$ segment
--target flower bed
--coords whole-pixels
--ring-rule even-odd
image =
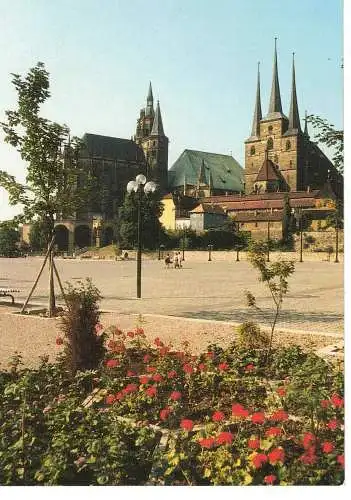
[[[80,372],[71,380],[60,364],[50,365],[44,362],[38,370],[21,370],[15,365],[11,373],[0,373],[1,394],[0,409],[1,416],[0,484],[112,484],[219,485],[278,485],[341,484],[343,480],[343,374],[317,356],[305,353],[297,346],[274,349],[267,363],[265,350],[248,349],[235,344],[226,349],[211,344],[200,356],[193,356],[185,343],[183,351],[174,351],[157,337],[152,345],[147,344],[141,327],[127,333],[114,328],[109,333],[106,357],[100,369]],[[103,334],[103,326],[97,325],[97,335]],[[59,350],[63,343],[58,339],[57,344]]]

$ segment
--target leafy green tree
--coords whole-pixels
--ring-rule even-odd
[[[88,174],[84,175],[79,166],[79,152],[80,142],[78,138],[70,138],[70,131],[68,127],[51,121],[39,115],[41,105],[50,97],[49,84],[49,75],[43,63],[39,62],[24,76],[13,74],[12,82],[18,95],[18,105],[16,110],[5,111],[6,121],[0,123],[5,135],[5,141],[17,149],[22,159],[27,165],[26,184],[21,184],[7,172],[0,170],[0,185],[9,193],[9,201],[11,205],[23,204],[23,214],[17,219],[23,221],[31,221],[37,218],[41,221],[45,230],[45,238],[47,243],[53,234],[55,219],[63,217],[71,216],[86,204],[91,187]]]
[[[282,218],[282,244],[287,247],[291,247],[293,243],[293,218],[288,196],[287,193],[284,197],[283,213]]]
[[[47,245],[46,230],[41,221],[38,220],[33,222],[31,225],[29,233],[29,240],[30,246],[33,251],[44,251]]]
[[[18,255],[19,251],[18,247],[19,237],[19,233],[12,222],[13,221],[5,221],[0,223],[0,256],[9,257],[13,257]]]
[[[158,247],[159,242],[165,240],[164,229],[159,219],[163,211],[163,206],[161,202],[159,193],[157,191],[147,195],[143,193],[141,203],[141,213],[142,243],[143,247],[149,249],[154,249]],[[123,204],[119,212],[120,227],[119,231],[120,247],[131,248],[137,245],[138,206],[139,200],[139,193],[132,192],[131,194],[126,194]]]
[[[333,124],[331,124],[326,120],[318,116],[314,115],[309,115],[307,118],[308,122],[310,122],[313,128],[317,130],[317,134],[315,135],[315,139],[320,143],[324,144],[334,150],[334,154],[332,158],[335,168],[342,174],[344,170],[344,130],[336,130]]]

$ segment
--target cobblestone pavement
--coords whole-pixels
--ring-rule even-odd
[[[271,299],[263,284],[258,281],[258,273],[245,261],[216,261],[215,253],[211,262],[207,262],[207,253],[203,252],[203,260],[186,258],[182,269],[165,269],[163,261],[151,260],[144,260],[142,270],[142,299],[136,299],[136,264],[135,260],[125,261],[105,261],[69,260],[57,259],[56,264],[63,282],[68,281],[74,282],[90,276],[104,297],[101,308],[123,314],[159,314],[163,315],[240,323],[248,319],[257,321],[264,325],[269,325],[271,314]],[[310,261],[296,264],[296,271],[290,281],[289,292],[284,304],[278,327],[309,332],[343,334],[343,263]],[[0,287],[13,287],[22,290],[16,297],[16,302],[23,302],[28,294],[42,263],[42,258],[33,258],[23,259],[0,259]],[[31,301],[35,303],[45,303],[47,299],[47,290],[48,276],[45,270]],[[244,289],[250,290],[257,298],[258,305],[263,309],[265,316],[248,310],[245,303]]]

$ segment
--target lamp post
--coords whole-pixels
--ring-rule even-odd
[[[270,221],[268,221],[267,226],[267,262],[270,262]]]
[[[303,217],[303,213],[301,208],[297,208],[292,210],[298,223],[299,230],[300,236],[300,255],[299,262],[303,263],[303,246],[302,227]]]
[[[143,192],[147,194],[153,193],[156,189],[156,184],[152,181],[147,182],[146,177],[142,174],[137,175],[135,180],[129,181],[127,185],[127,191],[130,195],[133,191],[134,192],[138,193],[138,197],[137,208],[138,212],[137,231],[137,298],[141,298],[141,263],[142,243],[141,232],[142,234],[141,221],[141,210],[142,196]]]
[[[185,255],[184,257],[185,251],[185,241],[186,229],[187,228],[183,227],[182,244],[182,261],[185,261]]]
[[[208,261],[209,261],[213,260],[211,258],[211,252],[213,249],[213,245],[211,244],[208,245],[209,253]]]
[[[158,260],[162,260],[160,259],[164,257],[163,256],[165,246],[162,243],[160,246],[159,244],[158,256]]]

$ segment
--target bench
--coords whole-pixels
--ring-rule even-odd
[[[7,297],[5,296],[11,297],[12,301],[12,304],[14,304],[14,296],[11,294],[20,292],[21,291],[17,289],[5,288],[0,288],[0,297]]]

